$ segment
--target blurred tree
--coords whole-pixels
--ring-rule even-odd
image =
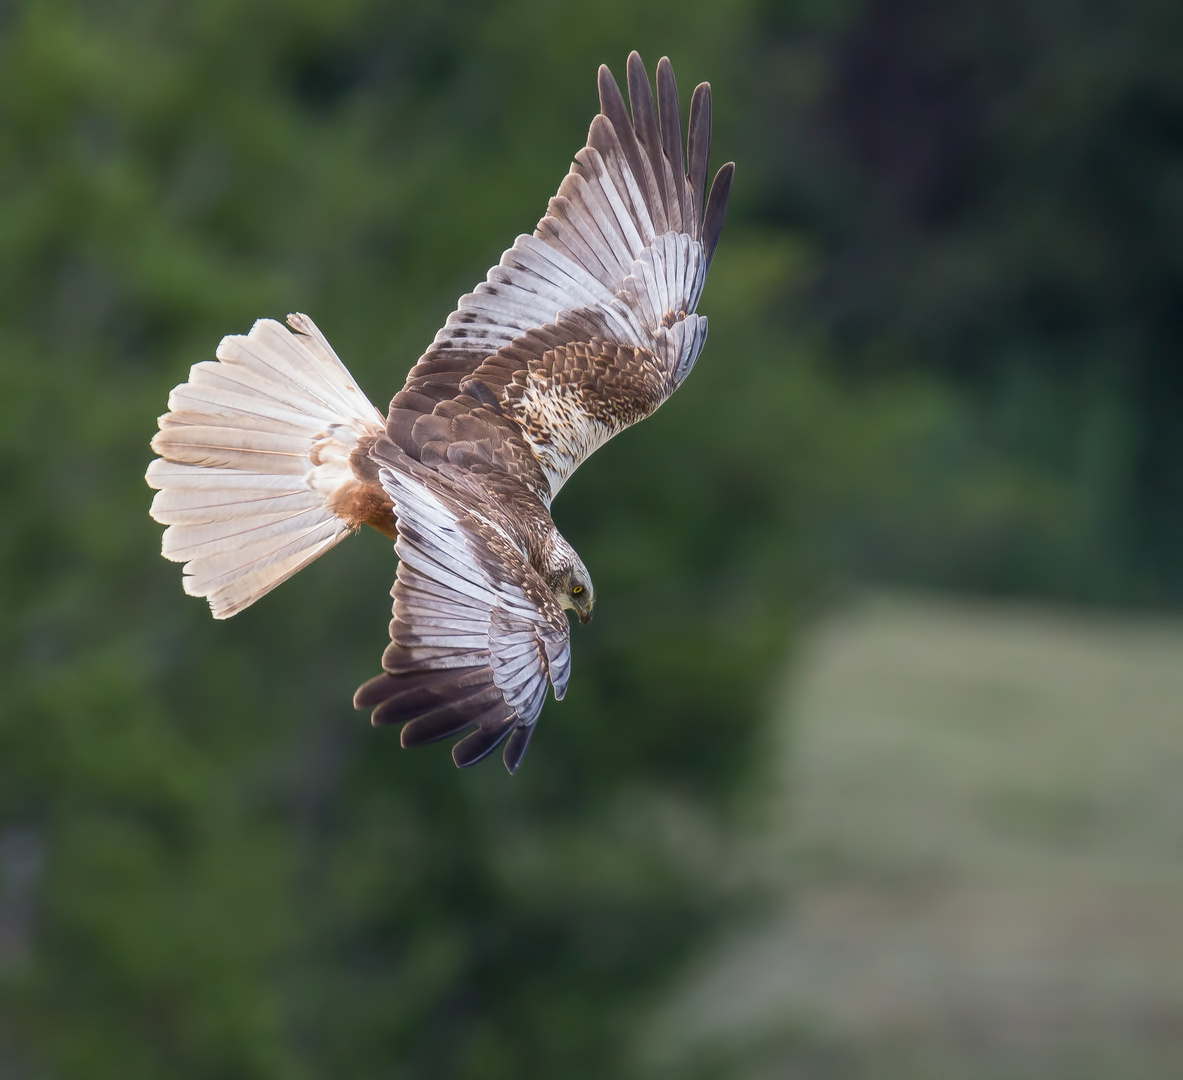
[[[1062,485],[1074,504],[1065,541],[1041,545],[1021,530],[963,549],[962,556],[927,571],[938,580],[1096,600],[1177,605],[1183,598],[1183,376],[1178,350],[1183,284],[1183,11],[1158,0],[1117,5],[1068,0],[991,4],[962,0],[865,0],[835,17],[835,7],[770,2],[762,9],[764,62],[751,67],[761,87],[751,98],[765,104],[763,173],[759,198],[762,217],[814,235],[824,251],[815,300],[848,368],[861,374],[919,368],[951,377],[973,399],[973,441],[986,452],[1024,463]],[[867,569],[925,577],[925,568],[882,562]],[[805,67],[809,80],[784,74]]]

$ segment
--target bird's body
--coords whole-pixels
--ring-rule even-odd
[[[147,471],[157,494],[152,515],[167,526],[162,553],[186,564],[185,591],[208,598],[215,617],[226,618],[250,604],[365,523],[393,538],[399,559],[389,644],[381,674],[357,690],[355,704],[373,709],[374,723],[401,723],[404,747],[475,729],[452,750],[457,765],[471,764],[503,742],[506,767],[517,770],[550,684],[563,697],[571,663],[566,607],[587,621],[595,599],[589,574],[550,516],[550,503],[576,468],[598,447],[660,406],[687,376],[706,339],[706,319],[694,313],[725,215],[733,167],[724,165],[706,197],[710,126],[710,89],[703,83],[693,96],[684,169],[677,93],[668,59],[658,64],[658,113],[643,66],[635,52],[627,64],[632,120],[611,74],[600,68],[601,112],[593,121],[587,142],[533,234],[520,236],[476,290],[462,298],[381,418],[310,318],[290,315],[289,327],[263,319],[247,335],[224,338],[215,361],[194,365],[189,381],[174,390],[153,447],[160,456]]]

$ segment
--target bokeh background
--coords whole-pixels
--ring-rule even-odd
[[[1183,1073],[1183,686],[1183,79],[1183,7],[1165,0],[799,0],[395,3],[376,0],[10,0],[0,18],[0,1078],[152,1078],[1175,1077]],[[554,515],[595,576],[598,619],[577,630],[570,695],[548,706],[522,772],[453,770],[445,746],[408,754],[349,707],[352,689],[379,668],[394,561],[387,540],[363,534],[227,624],[181,593],[179,568],[160,559],[143,473],[168,390],[226,334],[296,309],[313,315],[372,399],[383,405],[456,300],[541,213],[587,131],[600,61],[621,75],[629,49],[672,58],[684,96],[703,78],[715,88],[715,162],[738,162],[730,217],[703,301],[712,335],[695,374],[667,409],[602,450],[558,499]]]

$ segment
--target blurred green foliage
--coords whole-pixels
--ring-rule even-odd
[[[694,947],[743,902],[729,883],[727,817],[760,769],[762,709],[794,628],[845,574],[909,578],[1112,599],[1178,598],[1178,100],[1183,78],[1137,49],[1106,50],[1083,5],[1045,3],[964,21],[937,15],[935,2],[594,4],[27,0],[0,8],[0,1076],[104,1078],[625,1076],[642,1017]],[[712,336],[693,379],[659,415],[602,450],[568,485],[555,515],[595,576],[597,621],[576,631],[572,692],[547,708],[524,769],[453,770],[445,748],[402,754],[393,731],[374,731],[348,707],[356,684],[377,671],[389,613],[390,543],[360,536],[227,624],[182,595],[177,567],[160,559],[143,476],[156,415],[191,364],[258,317],[307,311],[379,404],[399,385],[448,311],[519,232],[532,227],[582,142],[606,60],[620,74],[628,50],[671,55],[685,95],[708,78],[715,88],[715,159],[740,163],[729,223],[702,309]],[[989,115],[975,118],[972,181],[931,218],[859,147],[858,124],[892,127],[859,97],[860,51],[892,27],[891,15],[933,23],[934,54],[958,73],[966,63]],[[1118,155],[1131,139],[1141,175],[1109,174],[1130,189],[1128,213],[1149,215],[1136,234],[1117,218],[1096,228],[1117,245],[1130,240],[1122,262],[1078,224],[1096,223],[1098,204],[1072,197],[1091,153]],[[1147,134],[1084,90],[1115,85],[1166,97]],[[1128,41],[1162,56],[1178,19],[1143,1],[1126,17]],[[1026,50],[1016,62],[998,30],[1014,16]],[[1039,290],[1053,282],[1074,303],[1075,322]],[[1078,34],[1038,36],[1054,8]],[[879,50],[888,85],[901,29]],[[1028,81],[998,89],[1015,62]]]
[[[1134,0],[1120,5],[1074,0],[875,0],[817,5],[767,0],[763,34],[747,71],[759,121],[746,126],[753,166],[753,195],[762,218],[816,237],[823,253],[810,313],[831,330],[841,368],[856,381],[902,371],[928,371],[949,382],[970,407],[963,433],[968,445],[1006,465],[1007,481],[982,491],[938,554],[926,542],[867,554],[865,572],[943,584],[1109,603],[1177,607],[1183,600],[1183,376],[1179,344],[1183,329],[1183,10],[1168,0]],[[1004,503],[1013,496],[1035,511],[1036,522]]]

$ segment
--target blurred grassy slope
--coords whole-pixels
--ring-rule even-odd
[[[408,4],[203,0],[182,6],[29,0],[0,12],[0,480],[5,518],[0,537],[0,996],[0,1052],[49,1077],[196,1077],[616,1075],[634,1018],[702,937],[729,916],[716,857],[724,813],[749,776],[769,687],[792,629],[841,568],[895,566],[921,552],[954,576],[998,558],[1034,582],[1075,546],[1088,495],[1075,480],[977,439],[965,396],[915,367],[845,382],[828,374],[837,355],[826,326],[801,319],[828,257],[824,239],[769,214],[746,179],[772,151],[758,78],[769,10],[743,4]],[[650,62],[668,52],[688,92],[700,77],[715,84],[716,161],[740,158],[736,201],[703,303],[712,334],[699,369],[667,410],[606,448],[566,488],[555,515],[594,573],[600,601],[596,623],[577,632],[571,695],[547,709],[527,767],[511,782],[493,767],[456,775],[443,748],[406,755],[347,707],[352,688],[375,671],[385,637],[393,556],[382,538],[363,535],[228,624],[213,624],[201,603],[181,595],[178,567],[161,561],[142,476],[155,417],[189,366],[257,317],[307,310],[381,405],[456,301],[539,215],[587,131],[599,61],[620,70],[633,46]]]
[[[803,645],[792,690],[781,708],[777,794],[766,807],[755,846],[763,876],[780,860],[779,909],[770,921],[719,952],[667,1022],[682,1056],[673,1076],[699,1075],[689,1062],[709,1060],[703,1044],[740,1049],[730,1065],[711,1076],[800,1076],[1146,1080],[1178,1076],[1183,1065],[1183,833],[1178,777],[1183,766],[1183,624],[1176,620],[1075,614],[1057,609],[900,595],[864,601],[828,618]]]

